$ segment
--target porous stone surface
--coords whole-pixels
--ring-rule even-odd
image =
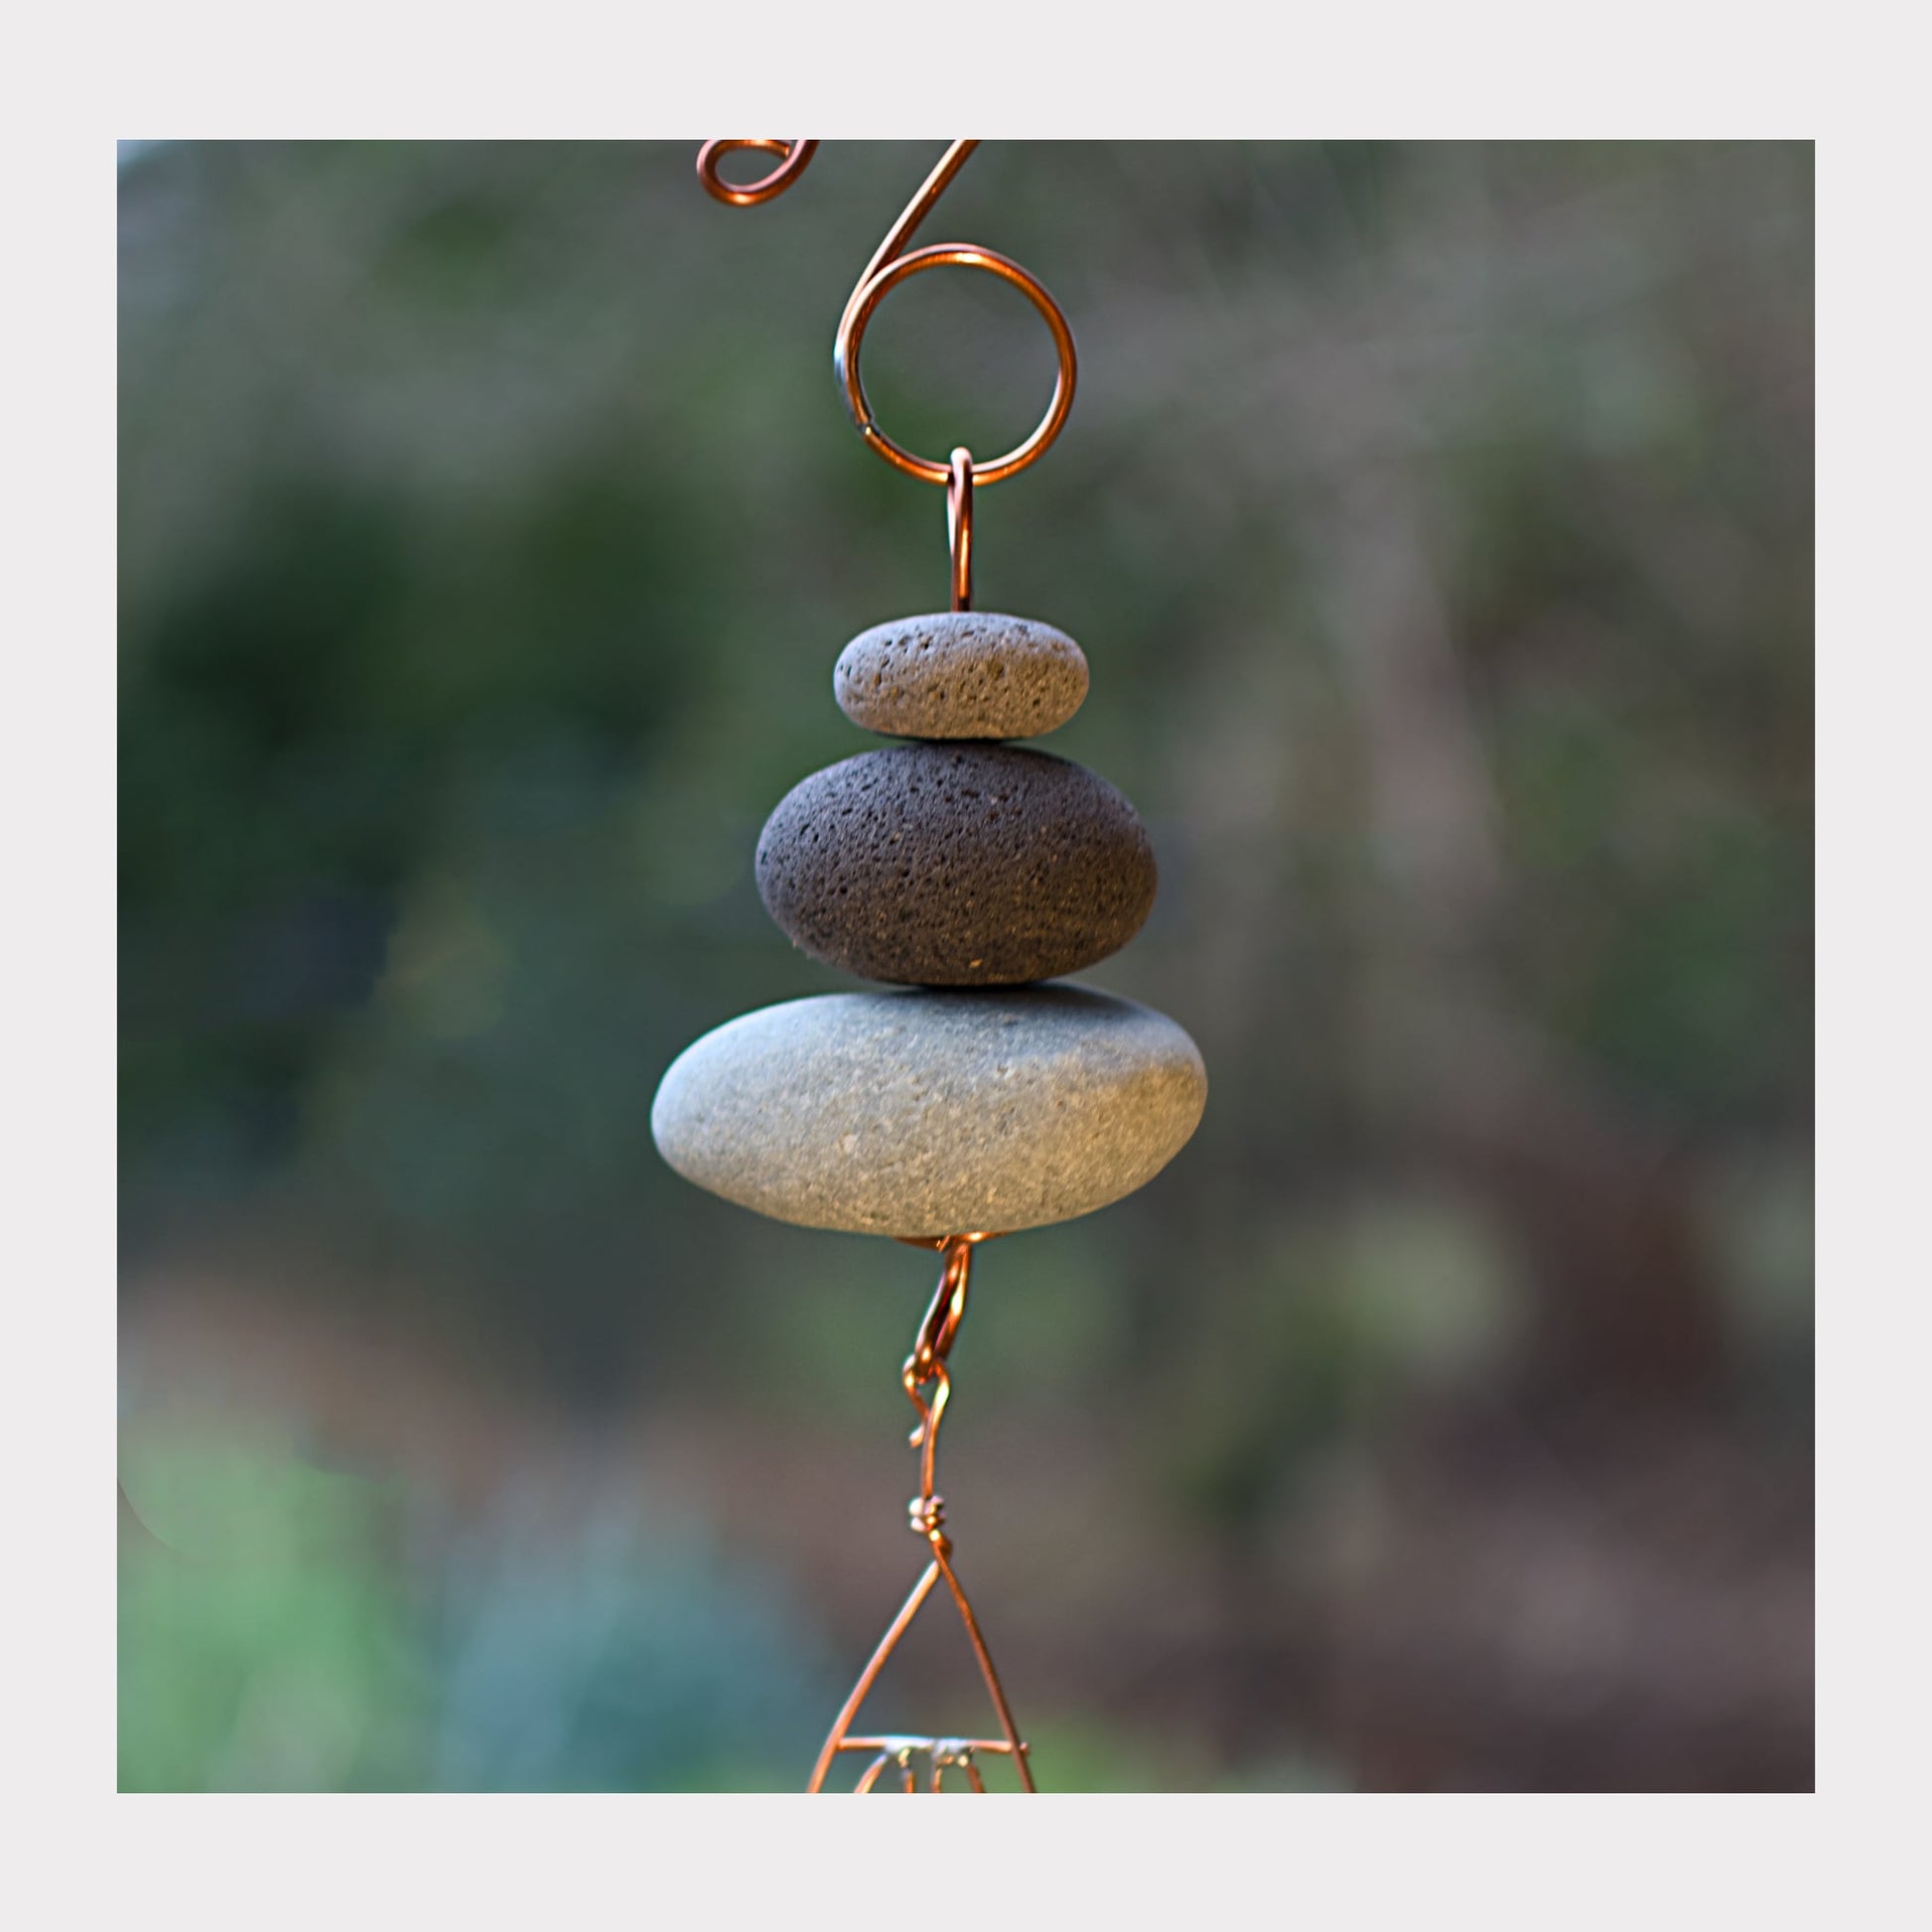
[[[814,1227],[905,1237],[1016,1230],[1070,1219],[1122,1198],[1156,1175],[1190,1138],[1205,1106],[1206,1078],[1200,1055],[1183,1029],[1158,1012],[1087,988],[1053,985],[993,992],[869,991],[788,1001],[733,1020],[687,1047],[664,1075],[651,1110],[652,1133],[663,1158],[680,1174],[727,1199],[781,1220]]]
[[[1127,943],[1148,916],[1158,884],[1151,843],[1133,808],[1115,788],[1084,767],[1040,752],[1004,746],[919,744],[861,754],[810,775],[781,799],[759,836],[756,865],[759,896],[781,930],[810,955],[863,977],[923,986],[1003,985],[1059,977],[1103,959]]]
[[[839,706],[855,724],[884,735],[939,741],[1023,738],[1051,732],[1074,715],[1087,693],[1089,678],[1085,657],[1073,639],[1046,623],[998,614],[963,612],[911,617],[873,626],[847,644],[834,668],[834,691]]]

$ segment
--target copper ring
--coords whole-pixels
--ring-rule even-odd
[[[881,301],[900,282],[926,269],[943,266],[973,267],[989,271],[1019,289],[1035,306],[1052,334],[1058,362],[1057,380],[1045,414],[1031,436],[996,462],[974,466],[976,483],[988,485],[1019,473],[1042,455],[1059,433],[1072,404],[1077,368],[1073,339],[1064,315],[1040,283],[1019,264],[992,250],[964,244],[939,244],[902,254],[869,278],[846,311],[835,345],[835,362],[853,420],[870,447],[900,471],[937,485],[951,483],[951,465],[922,458],[902,448],[879,428],[861,378],[860,353],[865,327]]]

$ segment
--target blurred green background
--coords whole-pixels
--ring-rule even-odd
[[[1068,310],[1083,359],[1070,427],[1044,463],[978,500],[978,603],[1057,622],[1087,649],[1093,693],[1054,744],[1136,801],[1162,860],[1162,897],[1142,937],[1086,978],[1173,1014],[1201,1044],[1212,1088],[1199,1136],[1143,1194],[983,1254],[941,1465],[959,1557],[1047,1789],[1808,1789],[1812,1779],[1812,153],[1808,144],[993,144],[976,156],[920,238],[979,240],[1030,265]],[[865,747],[829,695],[836,650],[873,621],[945,605],[943,498],[864,453],[828,367],[838,310],[937,144],[830,143],[781,202],[733,211],[699,192],[692,144],[190,144],[128,145],[121,168],[121,1783],[124,1789],[791,1789],[917,1566],[898,1365],[932,1285],[929,1261],[893,1244],[773,1226],[678,1181],[654,1155],[646,1115],[661,1070],[697,1035],[752,1006],[848,984],[792,951],[759,908],[750,863],[762,817],[805,772]],[[866,375],[886,427],[923,451],[1007,448],[1044,406],[1052,351],[1025,302],[985,275],[920,276],[875,318]],[[937,1731],[986,1722],[959,1631],[935,1620],[878,1692],[874,1725]]]

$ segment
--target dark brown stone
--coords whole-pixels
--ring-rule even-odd
[[[918,744],[865,753],[808,776],[778,803],[759,839],[756,872],[763,903],[781,929],[810,955],[864,977],[927,987],[1018,984],[1072,973],[1118,951],[1143,924],[1156,896],[1157,872],[1149,839],[1133,808],[1117,790],[1086,768],[1044,753],[1002,746]]]

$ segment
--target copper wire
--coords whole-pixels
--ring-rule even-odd
[[[894,224],[859,279],[845,307],[835,336],[834,364],[855,425],[873,451],[901,471],[937,485],[951,483],[951,466],[905,450],[879,427],[862,379],[861,350],[865,329],[881,301],[903,280],[933,267],[962,266],[988,271],[1020,290],[1039,313],[1053,339],[1057,361],[1056,383],[1044,415],[1033,433],[1003,457],[977,468],[977,481],[988,485],[1017,474],[1038,459],[1058,435],[1071,408],[1077,375],[1075,345],[1065,315],[1038,280],[1011,258],[974,244],[938,243],[905,252],[906,244],[979,143],[974,140],[954,140]],[[817,147],[816,141],[713,140],[702,146],[696,168],[707,193],[733,206],[754,206],[776,198],[803,173]],[[717,169],[724,156],[743,150],[784,156],[778,168],[755,183],[736,188],[724,182]]]
[[[817,147],[817,141],[749,140],[716,140],[703,143],[696,165],[702,186],[716,199],[731,206],[754,206],[777,197],[805,169]],[[785,156],[780,166],[759,181],[739,187],[726,183],[719,172],[719,164],[726,155],[743,151],[755,151]]]
[[[972,566],[974,464],[969,450],[958,446],[952,451],[947,495],[947,513],[951,576],[951,610],[957,613],[970,611],[972,599]]]
[[[938,1286],[901,1370],[901,1383],[919,1418],[909,1441],[920,1452],[920,1489],[908,1506],[909,1526],[926,1540],[932,1556],[857,1680],[823,1744],[807,1787],[810,1793],[821,1792],[834,1759],[845,1752],[874,1754],[856,1789],[871,1792],[890,1763],[898,1765],[904,1791],[918,1789],[909,1761],[914,1752],[928,1754],[931,1766],[930,1790],[938,1791],[944,1769],[957,1766],[975,1792],[986,1789],[973,1761],[977,1753],[1009,1754],[1023,1791],[1035,1792],[1028,1745],[1021,1737],[979,1622],[951,1561],[952,1544],[944,1529],[944,1502],[935,1489],[937,1436],[950,1393],[948,1357],[964,1315],[974,1247],[992,1234],[972,1233],[912,1242],[941,1250],[944,1260]],[[963,1624],[1001,1726],[999,1738],[850,1735],[852,1724],[904,1633],[940,1580],[944,1582]]]

